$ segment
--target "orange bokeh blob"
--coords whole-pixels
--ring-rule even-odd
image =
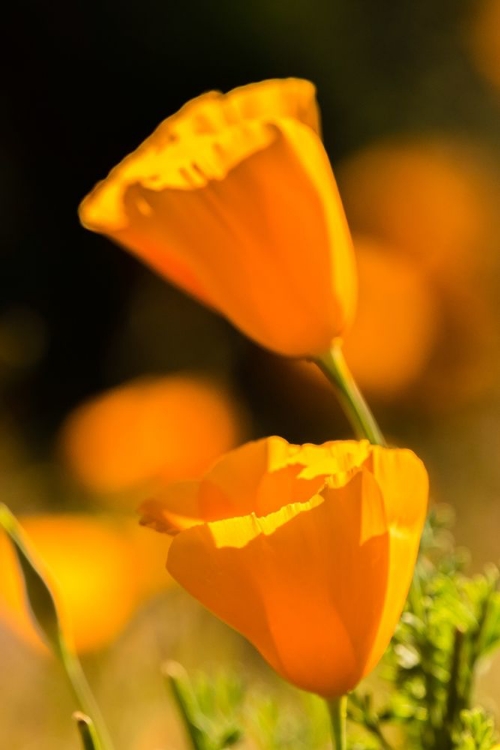
[[[339,183],[350,226],[354,233],[370,235],[397,248],[417,260],[426,270],[439,275],[445,274],[450,279],[467,279],[472,269],[485,260],[484,253],[478,253],[488,244],[488,231],[491,226],[491,187],[486,175],[468,149],[442,141],[414,140],[410,141],[377,143],[358,152],[342,164],[337,171]]]
[[[78,652],[87,652],[101,648],[116,638],[126,625],[135,610],[147,597],[170,584],[171,580],[159,562],[165,555],[168,545],[167,539],[158,544],[153,538],[147,546],[144,539],[145,532],[129,522],[81,515],[42,515],[23,517],[20,521],[32,548],[43,566],[57,602],[64,630]],[[34,647],[42,648],[42,641],[31,620],[24,593],[22,578],[13,548],[6,536],[0,533],[0,618],[6,623],[24,640]]]
[[[467,30],[467,39],[472,61],[479,72],[494,86],[500,87],[500,0],[482,0],[477,6],[477,13]]]
[[[156,479],[173,480],[196,477],[203,473],[216,458],[239,442],[241,431],[241,412],[228,394],[218,386],[200,377],[183,375],[155,378],[142,378],[107,392],[81,405],[71,414],[62,428],[61,441],[67,463],[79,479],[92,491],[104,493],[115,493],[142,486]]]
[[[408,388],[420,375],[429,361],[439,325],[439,310],[434,290],[429,279],[415,261],[400,254],[372,240],[360,237],[355,239],[358,267],[360,296],[355,322],[344,343],[345,356],[354,375],[360,386],[368,392],[390,398]]]
[[[490,167],[486,166],[483,156],[464,141],[408,138],[374,143],[345,160],[336,171],[349,222],[356,240],[360,281],[358,320],[346,342],[346,358],[360,384],[368,393],[384,398],[411,390],[413,399],[418,393],[413,386],[421,385],[420,392],[433,408],[478,396],[495,380],[492,364],[495,350],[494,307],[491,282],[498,270],[495,247],[499,236],[496,202],[498,184]]]

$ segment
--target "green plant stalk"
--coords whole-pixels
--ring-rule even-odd
[[[330,718],[334,750],[346,750],[346,728],[347,706],[347,696],[345,695],[339,698],[326,701],[328,708]]]
[[[373,725],[367,727],[371,734],[377,738],[382,749],[385,750],[392,750],[392,747],[386,739],[381,730],[380,727]]]
[[[465,706],[462,705],[463,698],[460,694],[460,687],[459,683],[460,677],[460,669],[465,635],[463,631],[456,627],[455,632],[454,644],[450,674],[446,710],[445,720],[444,724],[450,736],[449,742],[451,747],[453,731],[455,729],[460,712]],[[473,666],[471,664],[471,672]]]
[[[93,729],[93,738],[96,750],[113,750],[113,746],[99,708],[85,676],[79,660],[74,651],[70,649],[61,631],[60,632],[57,654],[63,666],[68,683],[77,704],[83,713],[91,717],[91,722]]]
[[[346,364],[340,344],[334,344],[330,350],[316,360],[316,363],[334,386],[340,403],[358,439],[367,439],[371,444],[385,446],[385,440],[379,427]]]
[[[470,652],[468,657],[469,669],[465,671],[465,676],[462,687],[462,704],[461,708],[465,708],[469,709],[471,706],[471,698],[477,662],[481,655],[481,641],[489,612],[490,604],[490,598],[496,585],[496,581],[492,583],[492,588],[481,604],[481,608],[478,617],[478,624],[477,629],[470,643]]]
[[[12,513],[4,504],[0,504],[0,528],[4,529],[13,544],[24,578],[29,607],[35,624],[61,663],[70,688],[80,711],[89,718],[93,729],[95,750],[113,750],[113,746],[99,709],[76,654],[69,644],[61,627],[57,606],[41,565],[32,551],[21,527]]]

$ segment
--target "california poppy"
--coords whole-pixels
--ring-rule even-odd
[[[344,695],[375,667],[386,648],[403,609],[413,571],[427,507],[428,479],[423,463],[410,451],[371,446],[367,441],[330,442],[320,446],[293,446],[277,436],[248,444],[225,455],[201,481],[172,485],[161,497],[142,505],[143,523],[175,536],[169,549],[167,567],[174,578],[212,612],[247,637],[278,673],[295,685],[330,699]]]
[[[318,355],[329,349],[332,340],[342,335],[354,313],[356,283],[351,239],[331,167],[319,135],[319,117],[313,84],[301,79],[270,80],[239,88],[227,94],[208,92],[185,105],[177,114],[165,120],[139,148],[120,163],[82,202],[79,215],[85,227],[109,236],[194,297],[223,314],[250,337],[266,347],[289,356]]]

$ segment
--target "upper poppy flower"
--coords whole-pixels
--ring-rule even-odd
[[[111,237],[194,297],[222,313],[250,337],[266,347],[289,356],[316,355],[328,350],[333,339],[341,336],[354,314],[356,281],[350,235],[331,167],[319,135],[319,117],[313,84],[301,79],[267,81],[239,88],[226,95],[210,91],[185,105],[177,114],[165,120],[137,150],[123,160],[82,202],[79,216],[86,227]]]
[[[296,685],[330,699],[345,694],[375,667],[387,646],[401,614],[411,580],[427,508],[428,478],[422,462],[410,451],[371,446],[366,442],[332,442],[321,445],[294,446],[275,436],[243,446],[221,458],[203,480],[172,485],[162,497],[142,505],[143,523],[175,536],[169,550],[167,568],[174,578],[215,614],[247,637],[279,674]]]

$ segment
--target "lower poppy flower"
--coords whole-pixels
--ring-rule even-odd
[[[428,477],[422,462],[410,451],[371,446],[367,441],[330,442],[320,446],[293,446],[277,436],[248,444],[224,456],[201,481],[171,485],[163,496],[142,505],[142,523],[174,535],[168,556],[167,569],[184,588],[221,619],[243,634],[282,677],[299,687],[331,699],[347,693],[375,667],[386,648],[400,617],[411,581],[427,507]]]
[[[312,83],[299,79],[270,80],[241,87],[225,95],[213,92],[200,96],[161,123],[151,136],[94,188],[80,206],[80,219],[86,228],[107,235],[173,283],[218,312],[261,345],[289,357],[324,354],[335,338],[342,337],[353,320],[356,301],[356,275],[351,239],[337,186],[319,134],[319,115]]]

